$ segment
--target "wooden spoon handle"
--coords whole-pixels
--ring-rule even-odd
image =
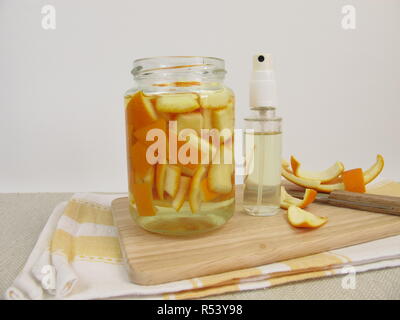
[[[328,199],[328,203],[332,205],[351,208],[360,210],[383,213],[387,214],[400,215],[400,197],[389,196],[369,194],[365,193],[360,193],[345,191],[338,190],[331,192]]]

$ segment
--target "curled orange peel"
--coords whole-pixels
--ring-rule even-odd
[[[338,177],[344,170],[344,166],[340,161],[336,162],[330,167],[325,170],[317,172],[318,171],[313,171],[305,170],[301,168],[301,163],[293,156],[291,156],[291,167],[294,175],[298,177],[306,179],[319,181],[322,183],[330,181]]]
[[[306,189],[304,195],[303,199],[299,199],[292,196],[286,192],[285,188],[281,185],[281,194],[280,207],[283,209],[288,209],[290,205],[294,205],[300,208],[305,208],[315,200],[317,193],[315,190],[311,189]]]
[[[305,179],[306,178],[301,178],[294,175],[292,171],[290,170],[288,162],[284,161],[282,163],[282,176],[293,183],[302,187],[307,188],[313,189],[320,192],[330,193],[334,190],[341,190],[345,189],[343,183],[329,184],[322,184],[321,181]]]
[[[335,190],[344,190],[345,188],[344,184],[341,178],[338,182],[329,184],[323,183],[319,180],[312,180],[296,176],[290,169],[288,161],[282,160],[282,176],[293,183],[302,187],[306,188],[310,188],[315,190],[319,192],[329,193]],[[375,179],[379,175],[382,170],[384,166],[384,160],[382,156],[378,154],[376,162],[367,170],[363,172],[365,185],[369,183]]]
[[[293,205],[288,208],[288,220],[291,225],[298,228],[310,228],[312,229],[320,227],[325,224],[328,220],[328,218],[324,217],[317,216],[311,213],[296,206]]]
[[[364,181],[365,185],[369,183],[375,179],[381,172],[383,170],[384,164],[384,159],[382,155],[379,154],[378,153],[376,162],[370,168],[363,172],[364,176]]]

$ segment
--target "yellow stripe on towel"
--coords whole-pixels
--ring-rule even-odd
[[[96,236],[83,236],[75,237],[61,229],[57,229],[54,234],[51,245],[51,253],[60,253],[66,256],[69,261],[78,260],[102,260],[105,262],[120,261],[122,258],[118,238],[114,237]]]
[[[163,297],[164,300],[171,300],[178,299],[176,300],[188,299],[192,299],[199,298],[207,296],[215,295],[224,293],[236,291],[240,291],[240,287],[238,285],[234,284],[233,285],[229,285],[217,287],[213,287],[204,289],[178,292],[173,294],[164,294]]]
[[[105,225],[114,226],[111,210],[89,203],[81,202],[74,200],[70,200],[63,214],[79,223],[91,223]]]
[[[256,276],[262,275],[262,271],[257,268],[247,268],[249,269],[244,269],[228,272],[213,275],[205,276],[198,278],[199,282],[200,282],[202,287],[208,287],[216,285],[223,285],[230,284],[235,282],[239,279],[243,279]]]
[[[330,270],[328,271],[315,271],[296,274],[284,276],[268,279],[268,283],[269,282],[271,287],[288,283],[294,282],[311,279],[324,277],[330,275],[335,274],[335,270]]]
[[[242,288],[240,284],[229,284],[220,286],[204,288],[193,290],[184,291],[172,294],[164,294],[163,299],[167,300],[178,299],[176,300],[187,299],[196,299],[215,295],[233,292],[248,290],[252,290],[254,288],[243,286]],[[324,277],[327,276],[336,274],[336,270],[327,270],[325,271],[318,271],[308,272],[284,276],[282,276],[275,278],[271,278],[267,280],[259,280],[255,282],[257,288],[266,288],[293,282]]]
[[[343,261],[345,257],[339,257],[333,254],[326,252],[317,254],[301,257],[280,262],[287,265],[288,265],[292,271],[301,270],[316,269],[327,268],[331,266],[337,265],[341,265],[345,262],[349,262],[351,260],[347,258],[347,261]]]

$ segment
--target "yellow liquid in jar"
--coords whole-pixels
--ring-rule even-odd
[[[177,211],[172,206],[173,198],[164,191],[164,199],[161,200],[157,193],[156,184],[156,176],[154,175],[148,180],[137,176],[134,167],[134,158],[139,155],[132,151],[132,147],[137,141],[135,134],[135,121],[139,122],[143,114],[137,114],[138,109],[141,113],[144,109],[136,104],[129,105],[133,95],[127,95],[125,98],[127,141],[128,166],[129,184],[129,207],[131,215],[137,224],[148,231],[168,235],[176,235],[180,236],[196,234],[210,231],[218,228],[225,224],[234,214],[235,206],[235,190],[234,179],[235,173],[233,169],[228,178],[232,185],[232,189],[228,192],[217,192],[212,200],[201,200],[200,209],[194,213],[189,203],[190,189],[187,193],[182,207]],[[201,107],[191,112],[178,112],[180,105],[172,105],[171,108],[177,108],[169,112],[156,110],[158,119],[166,120],[168,132],[168,122],[178,118],[178,124],[196,131],[200,129],[212,129],[216,126],[210,121],[221,116],[220,126],[228,127],[233,133],[233,95],[229,92],[229,102],[225,108],[219,109],[215,115],[213,110]],[[136,201],[143,201],[143,198],[151,202],[155,209],[147,212],[139,212]],[[144,196],[136,193],[138,199],[135,199],[133,190],[136,184],[147,184],[151,191]],[[157,99],[163,97],[162,93],[147,96],[154,108]],[[210,178],[210,170],[211,164],[205,166],[207,169],[202,181]],[[180,174],[192,180],[194,175],[182,169]],[[220,145],[233,144],[233,138],[222,141]],[[231,113],[222,114],[223,110],[232,111],[232,119],[228,117],[228,121],[223,121]],[[184,121],[179,117],[184,114],[193,116]],[[207,95],[217,94],[210,91]],[[223,164],[215,164],[222,168]],[[189,94],[198,95],[194,92]],[[170,164],[175,166],[178,164]]]
[[[131,202],[130,207],[130,212],[135,221],[143,228],[149,231],[162,234],[182,236],[180,235],[196,234],[211,231],[220,227],[226,223],[233,216],[235,204],[233,198],[227,200],[216,202],[203,202],[199,213],[193,214],[187,202],[184,203],[180,211],[176,212],[173,208],[164,207],[156,205],[157,213],[155,216],[146,217],[138,215],[135,207]]]

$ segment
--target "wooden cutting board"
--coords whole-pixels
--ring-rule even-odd
[[[219,229],[202,235],[187,237],[178,237],[164,236],[147,232],[135,224],[130,215],[127,198],[120,198],[113,201],[112,208],[115,223],[119,231],[121,246],[129,266],[132,281],[139,284],[146,285],[157,284],[257,266],[308,255],[369,241],[400,234],[400,217],[317,204],[313,204],[308,207],[309,211],[329,218],[328,223],[319,229],[312,230],[296,229],[288,224],[285,211],[271,217],[253,217],[241,212],[240,193],[243,189],[239,186],[237,193],[236,212],[229,222]]]

